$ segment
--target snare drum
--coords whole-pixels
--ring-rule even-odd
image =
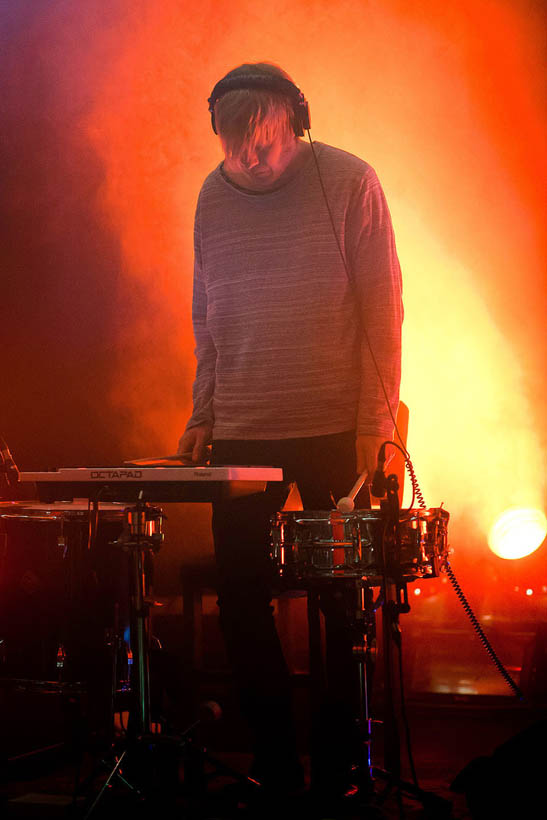
[[[124,522],[124,505],[100,503],[98,509],[97,531],[90,550],[88,546],[90,520],[95,514],[86,501],[69,503],[0,502],[0,669],[0,677],[34,680],[68,682],[91,680],[101,662],[97,654],[108,655],[107,641],[117,619],[123,621],[126,609],[126,557],[110,544],[122,533]]]
[[[271,557],[278,574],[289,581],[299,583],[322,578],[361,578],[371,573],[376,573],[380,562],[377,552],[379,542],[378,530],[381,525],[379,512],[371,510],[362,510],[357,512],[345,513],[337,511],[286,511],[278,513],[272,520],[271,541]]]
[[[399,530],[401,542],[400,551],[400,565],[405,580],[424,579],[437,577],[448,558],[449,551],[448,538],[448,528],[449,514],[444,508],[432,508],[428,509],[414,509],[400,511]],[[396,548],[392,546],[392,553],[397,562]]]
[[[364,579],[371,585],[380,585],[385,574],[390,579],[409,581],[436,576],[447,553],[447,531],[448,513],[442,509],[402,511],[400,518],[399,530],[400,547],[392,536],[385,535],[384,519],[379,509],[344,513],[337,511],[287,511],[278,513],[271,521],[271,557],[277,574],[292,584],[299,585],[318,579]]]

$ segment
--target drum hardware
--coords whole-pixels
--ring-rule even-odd
[[[157,553],[163,541],[162,524],[162,513],[138,501],[136,506],[125,508],[125,527],[117,541],[111,542],[129,555],[129,606],[132,662],[132,683],[136,703],[132,729],[138,737],[151,734],[150,718],[149,647],[150,642],[149,627],[149,600],[147,596],[148,586],[145,563],[150,552]]]
[[[155,741],[155,734],[151,725],[150,702],[150,676],[149,663],[150,635],[147,560],[151,553],[157,553],[163,541],[162,524],[163,514],[139,498],[135,506],[127,507],[124,511],[124,528],[118,539],[110,543],[127,553],[128,563],[130,636],[132,705],[126,735],[121,750],[116,750],[114,763],[103,785],[85,814],[85,819],[90,816],[115,778],[138,795],[142,795],[141,788],[123,774],[122,764],[127,757],[136,781],[141,779],[142,773],[135,768],[135,760],[142,764],[143,751]],[[113,653],[113,666],[117,663],[118,648],[122,646],[118,631]],[[113,671],[113,695],[116,676]],[[109,766],[103,759],[100,767]],[[111,718],[113,719],[114,706],[112,701]]]
[[[113,553],[106,549],[108,541],[120,533],[123,514],[122,505],[102,504],[97,516],[100,522],[99,539],[96,543],[97,554],[90,553],[87,547],[89,506],[86,498],[85,502],[44,504],[39,502],[13,501],[0,503],[0,540],[4,545],[0,553],[0,627],[3,646],[0,674],[3,685],[36,691],[66,692],[71,696],[76,692],[85,693],[88,672],[95,681],[96,664],[91,656],[98,649],[107,648],[106,628],[114,595],[118,594],[113,577],[118,568],[109,563],[106,571],[97,579],[94,563]],[[101,613],[100,619],[90,619],[88,613],[95,610]]]
[[[356,763],[356,798],[364,805],[370,804],[376,780],[382,779],[388,783],[383,798],[395,787],[399,796],[405,793],[421,801],[424,807],[435,803],[440,812],[446,812],[449,803],[401,779],[400,745],[394,700],[394,649],[401,646],[400,615],[410,612],[407,585],[415,580],[438,577],[448,555],[447,533],[448,512],[440,508],[427,510],[419,509],[400,511],[397,476],[391,474],[386,480],[387,498],[381,502],[379,510],[352,510],[350,502],[359,481],[334,511],[303,511],[278,513],[272,520],[271,543],[272,560],[281,578],[308,591],[308,611],[310,642],[310,674],[315,683],[322,678],[318,598],[321,589],[339,584],[347,596],[348,628],[353,634],[353,650],[358,676],[358,712],[356,718],[361,738],[360,758]],[[384,680],[384,769],[373,766],[372,756],[372,720],[370,712],[370,698],[376,655],[376,614],[381,609]],[[379,586],[379,597],[374,601],[373,588]]]
[[[447,524],[449,516],[445,510],[433,508],[428,510],[405,510],[399,514],[398,539],[384,539],[385,515],[382,509],[356,510],[352,512],[328,511],[294,511],[277,513],[272,520],[271,539],[271,558],[279,576],[293,588],[307,588],[310,581],[342,579],[365,579],[370,586],[381,586],[384,562],[388,576],[394,580],[402,578],[408,581],[438,577],[447,549]],[[385,560],[381,553],[383,543],[386,551]]]
[[[358,665],[358,674],[359,712],[357,720],[361,737],[361,755],[358,764],[358,786],[361,796],[365,793],[370,795],[373,780],[372,757],[372,719],[370,713],[370,696],[374,666],[376,655],[376,634],[375,621],[378,604],[373,601],[372,589],[357,583],[356,592],[356,624],[358,631],[358,639],[354,641],[353,650],[353,655]]]
[[[385,800],[392,789],[396,789],[399,805],[403,793],[418,799],[424,807],[435,804],[440,816],[448,810],[450,802],[419,789],[417,782],[411,783],[401,779],[401,767],[399,730],[395,709],[394,648],[401,650],[401,632],[399,616],[409,612],[407,584],[413,579],[409,573],[413,566],[408,566],[403,559],[408,557],[404,552],[405,540],[401,532],[401,514],[398,494],[399,488],[397,475],[388,476],[385,483],[387,494],[380,506],[381,529],[378,533],[380,538],[377,553],[380,560],[380,595],[375,602],[370,588],[357,589],[357,615],[354,625],[361,628],[361,642],[357,643],[353,653],[358,665],[359,695],[359,707],[358,724],[361,731],[362,751],[357,766],[357,798],[362,805],[369,805],[373,797],[375,781],[381,779],[387,782],[387,788],[382,792],[381,803]],[[384,700],[383,726],[384,742],[384,769],[374,766],[372,762],[372,723],[370,715],[370,697],[374,667],[376,639],[376,611],[381,608],[382,631]],[[446,554],[446,539],[440,545],[435,543],[434,556],[426,556],[422,537],[427,536],[427,527],[415,526],[411,528],[420,534],[415,546],[419,547],[416,561],[436,557],[440,547]],[[445,537],[448,514],[440,518],[445,524],[444,531]],[[429,575],[430,578],[438,564],[434,562]]]
[[[102,760],[90,775],[76,789],[74,803],[84,795],[84,820],[91,816],[114,781],[119,782],[140,800],[147,798],[170,799],[178,777],[178,760],[182,759],[185,769],[184,785],[191,800],[203,800],[208,781],[215,776],[226,776],[238,781],[250,792],[260,788],[260,784],[225,765],[192,742],[192,732],[204,719],[197,720],[181,734],[155,733],[150,711],[149,657],[150,639],[148,619],[151,600],[148,595],[148,568],[152,554],[158,551],[162,542],[161,515],[148,506],[148,501],[177,500],[211,501],[219,492],[255,493],[265,489],[266,481],[282,481],[282,471],[276,468],[234,466],[207,468],[144,468],[138,471],[112,468],[78,469],[38,474],[22,474],[22,481],[37,481],[39,493],[48,501],[53,497],[69,498],[89,492],[90,503],[96,502],[97,496],[137,502],[125,512],[125,528],[115,542],[128,556],[130,623],[130,651],[132,655],[131,688],[132,704],[125,737],[121,743],[111,743],[111,756]],[[95,778],[106,770],[107,776],[99,792],[94,797],[92,791]],[[121,633],[115,628],[112,643],[115,650],[121,643]],[[219,716],[220,708],[208,708],[215,719]],[[112,692],[118,677],[113,671]],[[211,773],[205,775],[206,764]],[[176,759],[177,769],[172,768]]]
[[[399,619],[400,615],[410,612],[407,585],[408,581],[401,566],[403,544],[400,525],[399,486],[397,476],[393,473],[385,481],[386,497],[380,504],[384,525],[381,544],[381,591],[380,595],[382,627],[384,713],[383,718],[384,748],[384,769],[373,766],[371,757],[372,745],[371,724],[369,718],[369,694],[371,687],[367,678],[372,672],[372,665],[359,655],[360,707],[361,726],[365,729],[364,736],[365,757],[367,757],[367,771],[361,770],[358,786],[362,802],[369,802],[374,790],[374,782],[380,778],[388,783],[382,795],[381,802],[385,800],[391,790],[395,788],[400,808],[403,793],[420,801],[424,808],[435,808],[436,816],[447,816],[451,806],[449,801],[422,790],[418,785],[411,760],[414,783],[406,781],[401,778],[400,733],[395,708],[394,647],[402,652],[402,635]],[[369,613],[367,621],[369,631],[366,637],[375,641],[376,621]],[[363,606],[370,608],[372,597],[362,596]],[[449,515],[444,511],[445,515],[444,536]],[[443,555],[446,559],[447,546],[445,537]],[[440,557],[438,548],[434,557]],[[404,709],[404,700],[401,693],[401,700]]]

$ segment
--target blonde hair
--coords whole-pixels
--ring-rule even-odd
[[[295,138],[293,105],[289,98],[281,92],[258,88],[246,88],[229,91],[222,95],[215,105],[215,121],[227,156],[230,160],[238,162],[247,154],[252,153],[258,146],[270,144],[278,140],[286,144]],[[242,64],[231,72],[226,77],[239,77],[263,75],[266,79],[270,77],[279,77],[292,81],[290,77],[278,66],[268,63]]]

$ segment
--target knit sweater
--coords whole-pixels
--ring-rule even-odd
[[[353,155],[321,143],[314,144],[337,234],[349,270],[345,272],[311,152],[305,165],[279,189],[262,193],[245,192],[228,181],[219,165],[206,179],[199,195],[195,219],[195,264],[192,314],[196,344],[197,368],[193,391],[194,410],[186,429],[205,423],[213,425],[213,439],[277,439],[315,436],[354,430],[362,434],[391,436],[393,425],[363,331],[367,332],[394,414],[397,408],[400,377],[400,344],[402,315],[400,271],[389,211],[378,179],[372,167]]]

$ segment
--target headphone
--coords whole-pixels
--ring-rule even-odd
[[[287,97],[292,105],[294,116],[294,130],[295,136],[300,137],[310,129],[310,118],[309,105],[300,89],[290,80],[273,75],[260,74],[248,75],[233,74],[230,72],[215,85],[208,100],[211,122],[214,133],[218,134],[215,119],[214,108],[217,101],[226,94],[234,90],[245,89],[263,89],[280,93]]]

